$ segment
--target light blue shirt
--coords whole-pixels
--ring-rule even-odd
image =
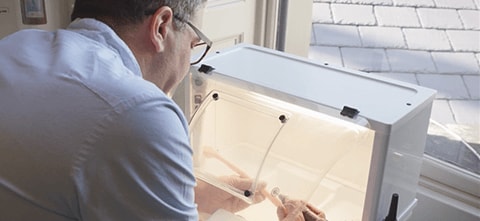
[[[74,22],[65,30],[50,32],[35,30],[23,30],[0,40],[0,221],[56,221],[79,220],[100,221],[175,220],[198,220],[194,201],[194,191],[195,179],[193,174],[192,151],[189,144],[187,123],[179,107],[157,87],[142,78],[139,66],[126,44],[106,24],[90,19],[81,19]]]

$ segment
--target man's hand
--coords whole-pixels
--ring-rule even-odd
[[[234,213],[246,208],[250,205],[239,198],[234,196],[227,192],[198,179],[197,181],[197,186],[195,189],[195,202],[197,203],[199,212],[207,213],[211,214],[220,208],[224,209],[230,212]],[[242,178],[238,176],[228,176],[220,178],[222,181],[232,186],[242,190],[247,190],[251,187],[253,180],[249,178]],[[266,183],[258,183],[257,190],[254,195],[253,199],[254,203],[258,203],[264,200],[266,198],[261,194],[261,190],[266,187]]]
[[[299,200],[291,200],[285,197],[282,200],[283,206],[277,208],[277,215],[280,221],[327,221],[324,213],[318,209],[311,205],[303,201]]]

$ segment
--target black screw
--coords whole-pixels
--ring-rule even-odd
[[[280,114],[279,119],[281,123],[285,123],[287,121],[287,117],[285,115],[281,115]]]
[[[251,191],[247,190],[244,191],[244,196],[248,197],[252,195]]]
[[[219,99],[219,95],[216,93],[215,92],[212,96],[214,100],[218,100]]]

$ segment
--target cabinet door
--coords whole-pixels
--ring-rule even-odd
[[[240,43],[257,43],[254,41],[256,14],[256,6],[257,0],[209,0],[207,3],[203,13],[202,30],[214,43],[213,45],[213,49],[220,49]]]
[[[203,14],[202,29],[211,39],[214,43],[213,51],[234,45],[240,43],[248,43],[274,49],[278,47],[277,41],[281,37],[285,43],[282,48],[287,52],[303,56],[307,56],[310,42],[312,9],[313,2],[310,0],[292,0],[288,1],[282,0],[208,0]],[[280,25],[285,25],[282,27],[285,32],[279,31]],[[282,5],[288,8],[285,10],[280,10]]]

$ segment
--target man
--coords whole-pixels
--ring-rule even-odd
[[[230,195],[208,186],[203,190],[197,186],[192,167],[192,151],[189,144],[187,123],[180,109],[168,96],[189,70],[191,49],[200,43],[203,36],[194,25],[196,13],[204,0],[76,0],[71,23],[67,29],[50,32],[31,30],[20,31],[4,38],[0,42],[0,220],[11,221],[47,220],[52,221],[81,220],[199,220],[193,191],[209,191],[216,201],[205,197],[196,199],[198,204],[238,211],[246,206]],[[232,178],[231,182],[237,185],[243,185],[249,181]],[[259,193],[258,201],[264,199]]]
[[[0,220],[197,220],[197,213],[194,197],[195,180],[192,170],[191,151],[188,141],[187,124],[179,108],[165,95],[173,89],[189,70],[191,48],[200,40],[195,33],[186,23],[192,19],[201,5],[201,0],[173,0],[169,1],[141,0],[77,0],[72,15],[72,22],[68,29],[49,32],[31,30],[18,32],[0,41],[0,89]]]

